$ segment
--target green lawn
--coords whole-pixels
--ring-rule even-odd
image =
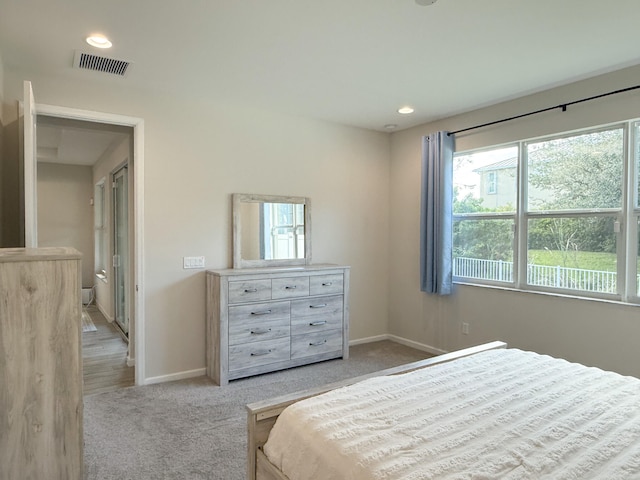
[[[559,266],[571,268],[578,268],[588,270],[608,271],[612,272],[616,272],[616,255],[609,253],[581,252],[568,252],[545,250],[529,250],[528,259],[528,263],[532,264],[550,266]]]

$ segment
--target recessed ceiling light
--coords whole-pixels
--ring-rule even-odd
[[[86,42],[90,45],[95,47],[104,49],[112,47],[112,43],[109,39],[102,35],[96,34],[97,35],[92,35],[86,38]]]
[[[397,124],[388,124],[384,125],[384,128],[388,130],[395,130],[393,129],[397,128]]]
[[[423,6],[431,5],[435,3],[436,3],[437,0],[415,0],[416,4]]]
[[[400,108],[396,111],[401,114],[410,114],[414,112],[414,108],[413,108],[409,106],[405,106]]]

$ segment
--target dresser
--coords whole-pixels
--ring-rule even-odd
[[[206,361],[207,375],[220,385],[226,385],[230,380],[340,357],[348,359],[349,319],[349,266],[319,265],[291,268],[267,268],[210,270],[206,272],[207,308],[206,333]]]
[[[83,403],[82,390],[80,253],[70,248],[13,248],[0,250],[0,389],[0,479],[82,480],[83,476]]]

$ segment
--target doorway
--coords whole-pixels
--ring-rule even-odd
[[[131,295],[129,291],[133,272],[131,268],[129,214],[130,196],[128,171],[131,157],[132,128],[37,115],[37,240],[39,246],[71,246],[82,253],[81,285],[83,294],[82,320],[83,372],[85,392],[107,391],[133,385],[135,370],[129,352]]]
[[[85,122],[93,122],[111,126],[120,126],[127,127],[132,131],[129,164],[129,210],[131,218],[129,220],[130,253],[129,260],[130,266],[128,279],[130,320],[129,331],[128,363],[135,366],[135,385],[145,385],[144,302],[139,299],[144,298],[143,271],[143,229],[144,207],[143,183],[144,173],[144,122],[141,118],[34,103],[28,108],[25,100],[25,189],[29,184],[34,191],[38,180],[34,169],[26,168],[32,162],[26,158],[29,151],[35,153],[35,144],[28,146],[27,142],[33,139],[31,135],[27,135],[27,123],[35,123],[27,121],[26,110],[33,110],[34,115]],[[34,232],[37,221],[37,212],[34,208],[25,208],[25,228]],[[25,91],[31,91],[30,83],[25,81]],[[24,200],[34,204],[33,200],[30,196]],[[37,246],[37,237],[33,241]],[[35,167],[35,157],[33,161]],[[33,172],[28,174],[28,170]]]

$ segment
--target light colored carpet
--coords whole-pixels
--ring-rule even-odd
[[[167,480],[171,479],[192,480],[242,480],[246,478],[246,404],[429,357],[426,353],[388,341],[351,347],[350,360],[335,360],[234,381],[224,387],[218,387],[205,377],[149,386],[125,388],[114,392],[84,396],[85,480]]]
[[[88,312],[84,311],[83,311],[81,316],[82,318],[82,331],[83,333],[88,332],[92,332],[97,331],[97,328],[93,322]]]

